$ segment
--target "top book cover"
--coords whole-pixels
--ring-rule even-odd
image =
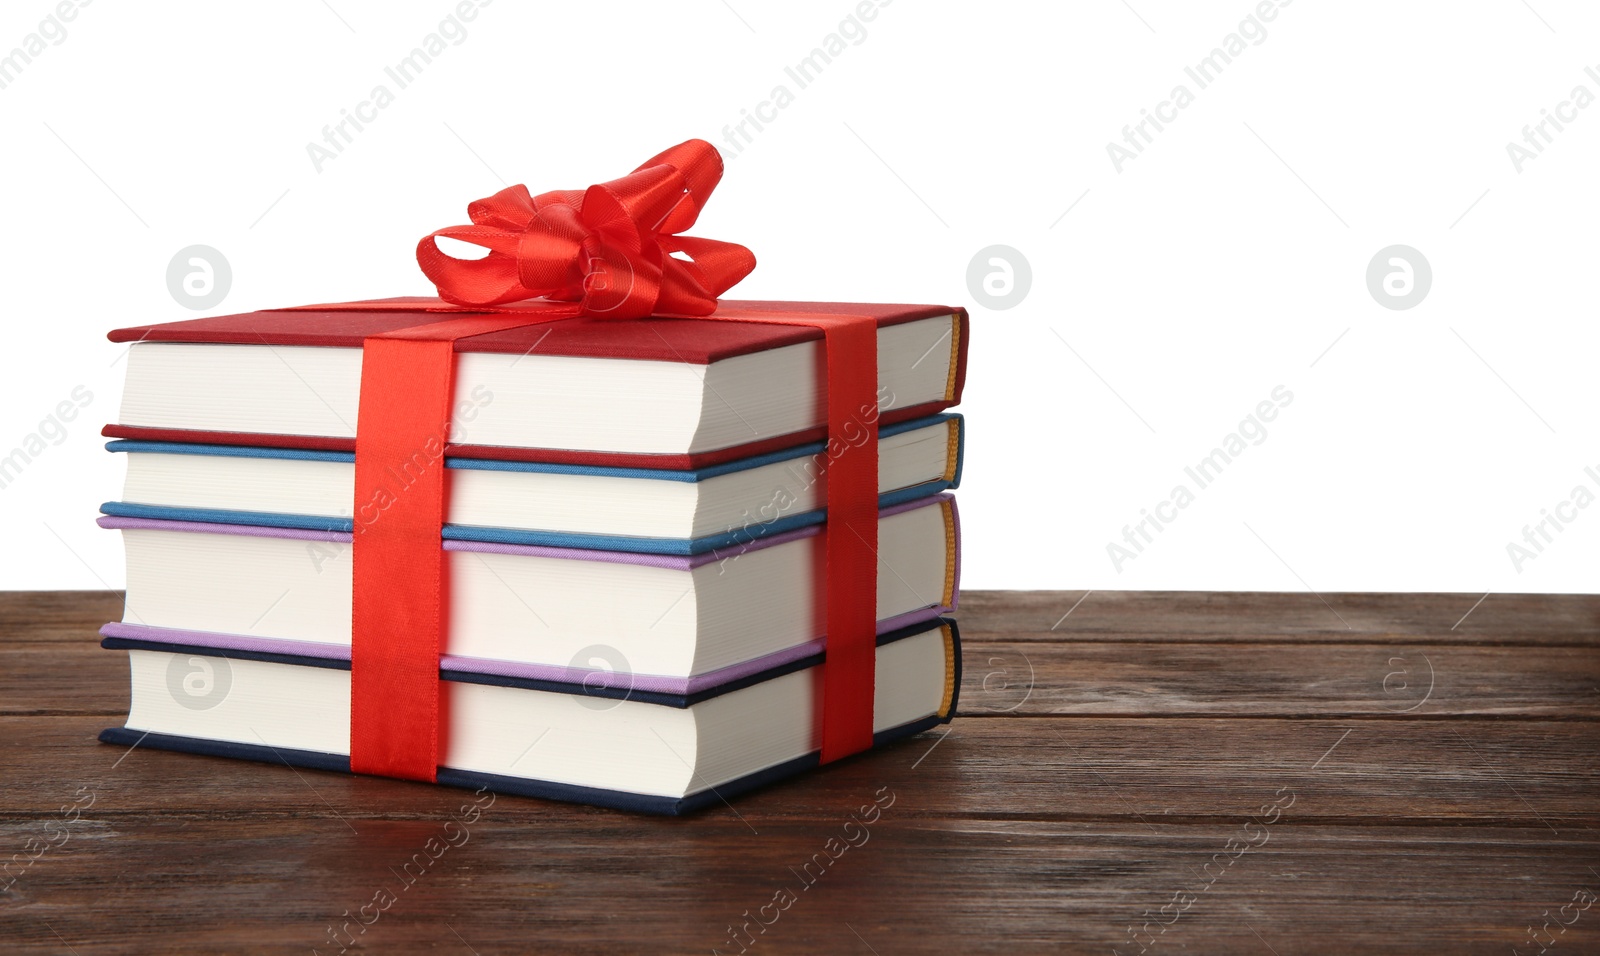
[[[715,318],[566,319],[458,339],[455,396],[447,455],[624,467],[699,468],[825,438],[826,398],[823,332],[813,327],[736,321],[741,316],[840,314],[869,315],[878,322],[878,404],[859,410],[861,424],[894,423],[946,409],[960,402],[969,338],[966,311],[948,306],[722,300]],[[121,414],[103,433],[114,438],[353,451],[364,338],[463,314],[431,310],[439,300],[403,298],[370,302],[371,310],[349,308],[271,310],[120,329],[109,334],[111,341],[131,343]]]

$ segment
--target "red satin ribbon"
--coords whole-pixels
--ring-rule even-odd
[[[579,302],[582,315],[635,319],[652,314],[705,315],[714,311],[718,297],[754,269],[755,258],[747,248],[733,243],[676,235],[692,226],[723,173],[723,163],[716,149],[703,140],[690,140],[651,158],[627,176],[580,190],[557,190],[534,196],[520,184],[468,205],[472,225],[447,227],[424,237],[416,248],[419,265],[446,301],[467,306],[487,306],[535,297]],[[442,236],[489,249],[484,259],[458,259],[445,254],[435,241]]]
[[[446,516],[444,464],[459,339],[517,327],[580,317],[634,318],[662,312],[723,320],[816,327],[824,332],[827,396],[826,653],[823,669],[821,762],[828,763],[872,746],[877,606],[877,340],[875,320],[868,316],[726,312],[714,314],[716,297],[754,268],[754,258],[743,246],[674,235],[691,225],[721,174],[721,160],[711,145],[695,140],[665,152],[622,179],[589,188],[531,196],[519,185],[468,207],[476,227],[451,227],[428,236],[418,247],[419,263],[451,305],[368,301],[307,308],[460,312],[457,317],[368,338],[364,346],[356,451],[351,710],[351,769],[356,772],[427,781],[436,780],[441,718],[439,663],[448,608],[447,573],[439,534]],[[486,259],[458,260],[442,255],[433,239],[442,235],[489,247]],[[669,256],[673,250],[691,253],[694,263]]]
[[[823,667],[823,689],[821,762],[825,764],[872,747],[873,741],[877,605],[878,535],[878,405],[877,324],[870,316],[811,314],[778,315],[729,310],[706,318],[816,327],[824,332],[827,395],[826,506],[825,542],[826,652]]]
[[[444,449],[448,441],[454,391],[455,343],[458,339],[571,316],[569,312],[536,319],[526,315],[467,315],[371,337],[364,342],[356,443],[353,548],[351,715],[351,771],[432,782],[437,778],[441,709],[438,669],[447,619],[447,571],[441,541],[446,495]]]

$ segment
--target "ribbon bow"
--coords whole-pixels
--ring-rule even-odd
[[[463,306],[489,306],[535,297],[580,302],[580,315],[633,319],[659,313],[700,316],[714,312],[718,297],[754,269],[755,259],[749,249],[735,243],[677,235],[692,225],[723,174],[722,160],[714,146],[696,138],[662,152],[626,176],[581,190],[556,190],[533,196],[520,184],[468,205],[472,225],[443,228],[420,240],[416,260],[444,300]],[[441,236],[489,249],[484,258],[462,259],[445,254],[435,242]]]

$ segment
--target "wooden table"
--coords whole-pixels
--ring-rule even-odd
[[[456,816],[465,791],[97,744],[95,734],[126,716],[126,655],[98,649],[94,629],[121,611],[116,594],[0,594],[0,861],[18,861],[0,882],[0,952],[338,952],[328,934],[385,888],[397,897],[359,939],[370,952],[740,953],[728,927],[751,922],[750,953],[1072,952],[1289,954],[1319,952],[1600,952],[1600,722],[1600,596],[1029,592],[964,594],[965,677],[959,719],[949,726],[689,819],[662,819],[500,796],[461,843],[405,885],[395,872]],[[840,837],[859,806],[881,791],[894,803],[804,890],[794,871]],[[786,908],[759,909],[787,887],[795,895]]]

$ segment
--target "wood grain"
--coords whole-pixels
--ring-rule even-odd
[[[100,626],[109,621],[121,620],[123,612],[123,596],[121,592],[100,590],[96,591],[58,591],[52,592],[0,591],[0,633],[7,642],[33,642],[54,641],[66,643],[80,643],[91,639]]]
[[[1600,717],[1600,653],[1587,647],[1535,645],[1506,647],[1397,644],[1134,643],[1125,641],[1056,643],[988,641],[965,642],[961,712],[970,715],[1089,715],[1389,717],[1407,715]],[[129,686],[126,653],[105,651],[92,639],[75,642],[13,642],[7,649],[15,669],[0,678],[0,715],[60,715],[85,712],[85,700],[95,700],[108,717],[127,713]]]
[[[1143,643],[1193,641],[1346,643],[1600,645],[1600,595],[1488,594],[1281,593],[1263,592],[970,591],[961,593],[963,637],[975,643],[997,638],[1005,641],[1125,640]]]
[[[987,641],[965,645],[962,712],[969,714],[1028,714],[1207,716],[1305,716],[1390,718],[1400,716],[1600,717],[1600,653],[1595,648],[1541,645],[1501,647],[1406,644],[1180,643]]]
[[[1489,595],[1445,595],[968,592],[963,598],[964,714],[945,731],[932,732],[677,821],[501,796],[454,846],[407,884],[395,874],[474,797],[465,791],[97,744],[95,733],[122,720],[127,702],[126,656],[97,648],[96,628],[121,613],[115,593],[0,594],[0,866],[0,940],[6,953],[336,952],[327,931],[383,888],[396,897],[349,951],[461,953],[740,953],[728,930],[788,887],[795,901],[743,948],[749,953],[1088,952],[1156,953],[1535,952],[1527,934],[1579,894],[1600,894],[1600,600],[1593,596]],[[1550,924],[1556,952],[1600,952],[1600,908],[1569,910],[1573,925]],[[875,792],[895,795],[862,844],[830,860],[827,848]],[[828,865],[806,890],[792,871],[819,853]],[[60,809],[91,792],[95,803],[70,823]],[[22,866],[44,837],[64,841]],[[1293,799],[1266,824],[1265,808]]]
[[[329,952],[327,931],[385,889],[395,897],[360,940],[374,952],[732,953],[727,931],[787,887],[795,898],[751,948],[754,952],[825,953],[1132,951],[1128,929],[1150,920],[1181,891],[1194,899],[1164,932],[1152,921],[1156,951],[1235,952],[1279,952],[1505,952],[1525,935],[1526,924],[1600,882],[1587,869],[1600,849],[1593,832],[1560,839],[1536,831],[1274,825],[1259,848],[1219,862],[1239,826],[1078,824],[1053,821],[979,821],[960,816],[897,822],[898,801],[866,832],[866,841],[813,868],[807,890],[796,873],[839,833],[843,818],[758,825],[758,832],[726,819],[653,824],[645,847],[636,821],[616,817],[555,819],[497,803],[432,865],[399,870],[444,830],[439,820],[357,821],[351,830],[329,820],[298,828],[279,822],[154,819],[135,826],[87,825],[53,857],[40,859],[0,918],[12,952],[79,952]],[[1593,908],[1569,932],[1572,952],[1593,952],[1600,932]]]
[[[1281,786],[1299,790],[1296,820],[1385,826],[1447,822],[1457,825],[1569,829],[1599,824],[1600,765],[1595,758],[1600,733],[1590,721],[1419,720],[1381,724],[1272,719],[1187,720],[1107,718],[1022,718],[1011,720],[960,719],[947,736],[933,733],[736,800],[738,814],[753,820],[815,819],[887,785],[912,797],[898,817],[970,813],[992,819],[1011,817],[1088,821],[1187,822],[1242,820]],[[7,819],[47,819],[82,785],[102,794],[95,812],[107,818],[144,814],[152,804],[193,815],[353,818],[418,813],[419,798],[450,807],[460,794],[332,773],[97,744],[94,737],[108,720],[79,718],[0,718],[0,766],[8,768]],[[733,809],[720,807],[703,815],[737,820]]]

